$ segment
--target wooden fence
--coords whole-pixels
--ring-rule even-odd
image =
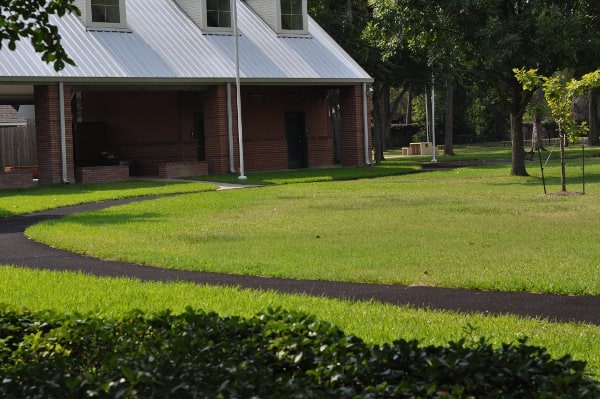
[[[32,166],[37,164],[36,133],[34,120],[27,121],[27,126],[19,127],[0,127],[0,167],[17,166]]]

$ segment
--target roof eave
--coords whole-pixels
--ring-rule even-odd
[[[144,77],[136,78],[128,77],[124,78],[112,77],[64,77],[56,76],[54,77],[0,77],[0,84],[24,84],[37,85],[52,84],[61,82],[66,84],[79,85],[103,85],[107,84],[114,85],[144,85],[165,86],[174,85],[178,86],[185,85],[216,85],[230,83],[235,83],[235,77],[197,78],[193,77],[171,78],[150,78]],[[309,77],[303,78],[245,78],[243,76],[240,80],[241,84],[262,85],[350,85],[366,83],[369,84],[373,82],[374,78],[313,78]]]

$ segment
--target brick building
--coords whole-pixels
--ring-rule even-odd
[[[306,0],[258,0],[213,2],[209,0],[75,0],[82,16],[69,15],[53,19],[61,34],[63,46],[76,64],[58,73],[44,63],[28,44],[23,42],[12,52],[5,47],[0,50],[0,104],[35,104],[39,184],[121,180],[133,176],[160,176],[169,177],[247,171],[326,167],[338,163],[346,167],[370,163],[370,127],[367,89],[372,80],[306,13]],[[234,28],[237,14],[239,68],[236,64]],[[331,112],[337,113],[339,128],[332,128]],[[237,103],[236,76],[240,82],[240,108]],[[237,109],[241,109],[241,129],[238,128]],[[240,163],[240,130],[244,163]],[[340,98],[333,104],[331,98]]]

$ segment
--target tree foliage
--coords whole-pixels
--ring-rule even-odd
[[[80,14],[79,9],[72,4],[73,0],[0,0],[0,50],[5,43],[11,51],[16,50],[17,42],[22,38],[28,38],[36,52],[41,53],[41,59],[47,63],[52,63],[55,70],[60,72],[67,64],[75,65],[74,61],[68,56],[61,43],[61,37],[56,26],[50,20],[51,15],[63,16],[68,13]]]
[[[534,91],[541,87],[546,101],[554,119],[559,126],[559,130],[573,138],[577,136],[581,136],[586,129],[585,123],[577,123],[572,116],[572,105],[575,97],[580,96],[587,90],[600,87],[600,69],[583,75],[580,79],[570,78],[566,72],[556,73],[551,76],[540,76],[537,69],[533,69],[515,68],[513,71],[517,79],[522,85],[525,90]]]
[[[522,127],[523,114],[533,92],[524,90],[515,78],[512,69],[516,67],[537,68],[546,75],[591,59],[589,51],[597,51],[599,32],[597,28],[599,21],[597,2],[582,0],[563,1],[553,0],[450,0],[442,2],[437,0],[373,0],[382,8],[386,8],[386,17],[381,19],[379,29],[391,45],[400,39],[415,53],[424,54],[432,68],[441,68],[449,65],[463,73],[488,83],[511,116],[511,136],[513,144],[513,163],[511,173],[517,175],[526,175]]]

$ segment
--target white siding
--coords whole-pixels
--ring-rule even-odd
[[[276,32],[279,30],[278,25],[278,18],[277,11],[279,8],[277,2],[279,0],[247,0],[248,5],[262,18],[265,23],[270,26],[272,30]]]
[[[74,0],[73,3],[80,11],[81,13],[80,17],[79,17],[82,23],[85,24],[86,18],[87,7],[85,5],[85,1],[87,0]]]
[[[203,16],[204,6],[204,0],[174,0],[188,16],[190,18],[195,22],[197,26],[202,27],[204,26]]]

